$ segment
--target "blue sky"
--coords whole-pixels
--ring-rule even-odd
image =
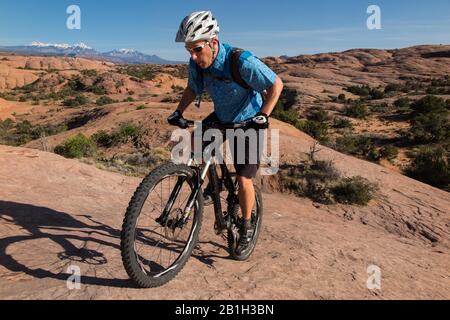
[[[220,40],[250,50],[259,56],[295,55],[309,53],[340,51],[352,48],[397,48],[420,44],[450,44],[450,0],[444,0],[379,0],[367,1],[361,0],[321,1],[264,0],[230,1],[218,0],[166,0],[162,1],[146,0],[128,0],[124,1],[88,0],[72,1],[62,0],[6,0],[0,2],[0,45],[21,45],[37,41],[53,43],[76,43],[83,42],[100,51],[106,51],[118,48],[131,48],[150,54],[156,54],[166,59],[185,60],[189,57],[181,45],[174,42],[175,35],[181,19],[192,11],[211,10],[219,21],[221,28]],[[382,30],[368,30],[366,26],[367,7],[373,3],[381,7]],[[67,30],[66,25],[67,16],[66,8],[73,3],[81,7],[81,30]]]

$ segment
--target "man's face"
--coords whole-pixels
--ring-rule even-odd
[[[197,63],[200,68],[205,69],[211,66],[214,60],[214,55],[212,50],[210,46],[214,45],[215,43],[202,40],[200,41],[186,43],[186,48],[190,54],[193,61]]]

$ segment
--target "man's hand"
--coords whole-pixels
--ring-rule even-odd
[[[189,128],[188,127],[188,123],[186,119],[185,120],[181,113],[181,112],[177,110],[171,115],[167,118],[168,123],[174,126],[177,126],[183,129]]]
[[[267,129],[269,126],[269,116],[266,114],[262,112],[258,112],[252,119],[252,122],[251,127],[255,129]]]

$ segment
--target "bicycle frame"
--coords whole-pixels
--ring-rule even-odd
[[[183,219],[178,222],[177,225],[171,227],[183,227],[187,222],[192,212],[199,192],[201,191],[207,175],[209,175],[209,179],[213,186],[216,192],[213,192],[214,209],[217,229],[220,232],[230,227],[230,221],[225,221],[222,211],[222,204],[221,204],[219,192],[222,191],[222,186],[224,186],[228,191],[227,203],[228,209],[235,205],[236,199],[237,182],[233,183],[232,176],[225,164],[220,165],[222,175],[220,179],[217,173],[216,162],[217,162],[215,157],[212,153],[212,145],[205,146],[204,154],[208,155],[204,158],[206,164],[202,167],[196,164],[193,153],[187,165],[194,169],[196,173],[195,180],[195,184],[183,212]],[[164,226],[167,224],[168,218],[176,198],[181,190],[184,179],[183,177],[179,177],[177,182],[161,215],[155,221]]]

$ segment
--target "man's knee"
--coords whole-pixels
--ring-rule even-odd
[[[250,178],[243,176],[239,176],[238,174],[237,179],[238,183],[240,188],[246,188],[251,187],[253,186],[253,182],[252,178]]]

